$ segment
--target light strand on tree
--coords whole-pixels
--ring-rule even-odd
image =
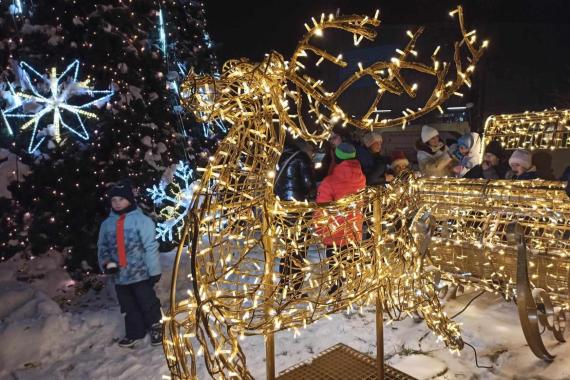
[[[162,8],[160,8],[158,12],[159,20],[159,37],[161,49],[164,55],[166,60],[168,55],[167,48],[167,44],[165,26]]]

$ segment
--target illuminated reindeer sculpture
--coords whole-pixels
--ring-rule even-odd
[[[333,124],[351,125],[364,130],[402,125],[437,108],[464,84],[470,85],[470,78],[486,44],[476,49],[474,32],[465,31],[462,10],[458,8],[450,14],[459,17],[461,39],[455,43],[454,65],[439,62],[436,57],[439,47],[435,51],[430,65],[411,61],[418,53],[413,48],[423,29],[408,33],[411,41],[389,62],[377,62],[366,68],[361,67],[334,91],[329,92],[322,80],[315,80],[308,75],[301,60],[313,55],[317,65],[327,61],[342,67],[348,66],[341,55],[333,55],[313,45],[312,41],[333,28],[353,33],[355,46],[363,39],[373,40],[376,34],[373,28],[379,25],[378,16],[321,17],[313,22],[288,63],[277,52],[272,52],[260,63],[254,64],[244,59],[225,62],[220,78],[190,74],[181,87],[182,104],[202,121],[219,118],[232,127],[203,172],[183,234],[174,269],[169,313],[165,318],[164,349],[172,376],[181,379],[196,379],[196,355],[203,355],[207,370],[212,377],[251,379],[239,341],[244,335],[262,335],[271,340],[275,331],[291,329],[296,335],[302,327],[339,310],[350,310],[379,299],[393,320],[417,311],[450,349],[462,349],[458,326],[443,314],[431,279],[422,275],[421,234],[409,229],[407,211],[415,196],[411,186],[404,183],[392,192],[370,188],[334,203],[321,205],[295,201],[281,202],[273,193],[274,172],[282,151],[286,134],[319,143],[329,137]],[[407,109],[402,117],[380,120],[372,115],[385,93],[416,95],[417,86],[404,80],[405,71],[419,72],[435,78],[436,86],[423,107],[415,111]],[[359,119],[349,115],[336,104],[339,98],[354,82],[365,76],[372,78],[378,86],[378,93],[367,112]],[[333,257],[325,257],[322,236],[340,231],[347,236],[347,246],[337,248]],[[186,285],[188,296],[181,300],[176,297],[177,280]],[[189,253],[190,268],[181,268],[181,256]],[[309,126],[304,119],[308,112],[316,119]],[[329,294],[332,284],[342,284],[336,292]],[[365,238],[355,232],[365,230]],[[462,58],[465,49],[469,58]]]

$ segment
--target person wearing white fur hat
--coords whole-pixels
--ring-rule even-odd
[[[446,145],[441,140],[439,136],[439,132],[434,128],[427,125],[423,125],[421,133],[421,139],[417,141],[416,145],[417,153],[417,159],[420,171],[425,176],[444,177],[453,176],[452,165],[453,159],[449,153]]]
[[[532,153],[526,150],[522,149],[516,149],[513,153],[509,159],[509,164],[511,168],[511,172],[508,176],[508,178],[516,180],[531,180],[539,178],[536,171],[536,167],[532,163]]]

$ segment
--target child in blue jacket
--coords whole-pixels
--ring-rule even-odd
[[[159,280],[161,275],[158,247],[158,243],[155,238],[155,223],[137,207],[132,189],[128,182],[123,182],[112,187],[109,193],[112,209],[109,216],[101,224],[98,241],[98,260],[102,271],[115,276],[116,291],[121,311],[125,316],[125,325],[126,335],[118,344],[122,347],[133,347],[137,341],[144,338],[149,331],[152,345],[159,345],[162,341],[161,313],[160,302],[155,293],[154,286]]]

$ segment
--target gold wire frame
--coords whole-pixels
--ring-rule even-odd
[[[502,294],[509,300],[516,296],[516,248],[507,240],[507,225],[516,222],[523,227],[530,260],[530,285],[534,288],[543,288],[550,294],[555,305],[568,309],[569,295],[568,281],[570,260],[570,204],[565,193],[565,184],[560,182],[534,181],[502,181],[439,179],[430,178],[418,180],[422,207],[434,218],[435,224],[430,246],[430,257],[435,265],[445,273],[452,275],[450,280],[455,283],[468,283],[474,287]]]
[[[546,110],[539,112],[527,112],[516,114],[493,115],[486,120],[485,127],[485,138],[486,142],[494,140],[500,141],[505,149],[525,149],[529,150],[546,149],[554,150],[570,148],[570,110]]]
[[[319,64],[325,60],[342,67],[347,66],[341,55],[333,55],[315,46],[312,41],[334,28],[351,33],[357,46],[363,38],[372,40],[376,34],[372,27],[379,26],[378,16],[322,17],[313,21],[288,63],[275,51],[257,65],[244,59],[225,62],[220,78],[190,74],[181,87],[182,104],[202,122],[218,117],[233,126],[202,173],[174,266],[169,313],[164,317],[165,335],[163,345],[172,377],[180,379],[197,379],[196,360],[202,356],[208,372],[214,378],[252,379],[239,341],[246,335],[270,336],[273,332],[288,329],[297,335],[306,325],[339,311],[355,311],[379,298],[393,321],[418,312],[433,332],[453,351],[463,347],[458,326],[443,313],[437,295],[434,272],[423,271],[426,233],[413,219],[417,196],[413,177],[402,178],[391,191],[371,188],[329,204],[279,200],[273,193],[274,171],[282,151],[286,133],[319,143],[329,136],[334,124],[350,125],[366,129],[400,126],[437,108],[465,84],[470,85],[470,78],[486,44],[475,47],[476,33],[465,29],[461,7],[450,13],[459,20],[461,39],[454,44],[453,65],[437,59],[438,47],[432,55],[430,65],[413,61],[416,55],[415,44],[423,28],[408,33],[411,41],[389,62],[377,62],[366,68],[361,67],[334,91],[329,91],[323,81],[311,78],[305,69],[310,55]],[[371,116],[385,93],[416,97],[417,85],[407,82],[405,75],[410,70],[435,78],[435,85],[424,106],[415,111],[407,110],[397,119],[380,119]],[[378,93],[365,115],[356,118],[343,111],[337,103],[340,96],[363,75],[371,77],[378,87]],[[310,125],[304,121],[305,110],[315,116],[316,122]],[[188,297],[177,299],[178,286],[186,287]],[[190,257],[189,267],[181,267],[182,254]],[[327,250],[323,245],[323,240],[332,238],[336,241]]]
[[[570,203],[566,194],[564,182],[534,181],[475,180],[436,178],[424,178],[417,181],[420,210],[419,214],[427,213],[431,219],[432,234],[429,245],[429,260],[443,280],[438,287],[444,295],[450,284],[456,289],[468,285],[474,288],[500,294],[507,300],[516,299],[522,329],[530,348],[537,357],[547,361],[554,359],[543,344],[540,330],[549,329],[558,341],[563,342],[570,297]],[[512,239],[514,225],[518,231],[517,242]]]

